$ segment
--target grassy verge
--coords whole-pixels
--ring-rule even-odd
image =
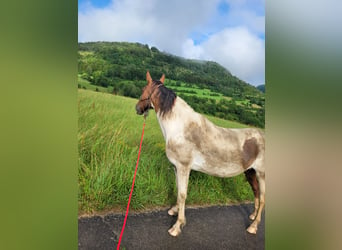
[[[78,110],[79,116],[78,120],[79,128],[78,134],[79,162],[78,192],[79,213],[88,213],[112,208],[124,211],[126,207],[135,167],[143,122],[143,117],[136,115],[134,108],[137,100],[125,97],[79,89],[78,94]],[[176,188],[173,167],[166,157],[164,141],[155,113],[151,111],[147,119],[138,172],[130,208],[137,211],[160,206],[168,206],[176,202]],[[187,205],[225,204],[235,202],[239,202],[253,199],[253,194],[243,175],[225,179],[209,176],[192,170],[189,183]],[[244,125],[216,118],[208,117],[212,122],[225,127],[245,127]]]

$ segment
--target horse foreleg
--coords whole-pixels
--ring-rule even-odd
[[[247,228],[247,230],[249,233],[256,234],[257,230],[257,228],[261,220],[261,216],[265,203],[265,174],[263,173],[257,173],[257,177],[259,185],[259,189],[260,195],[259,194],[260,199],[259,202],[259,206],[257,214],[254,220],[251,225]]]
[[[179,202],[178,195],[177,196],[177,201],[176,205],[172,207],[172,208],[168,210],[168,214],[171,216],[177,215],[178,214],[179,206],[178,207]],[[178,191],[178,183],[177,170],[175,166],[174,168],[176,179],[176,185]]]
[[[173,236],[177,236],[179,235],[181,231],[181,227],[182,227],[186,224],[185,213],[185,201],[187,196],[188,178],[189,180],[190,169],[184,168],[180,169],[177,169],[177,182],[178,192],[177,196],[178,212],[178,217],[176,223],[168,230],[169,234]]]

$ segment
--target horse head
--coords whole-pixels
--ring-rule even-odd
[[[136,105],[136,111],[138,115],[147,114],[149,109],[153,109],[154,107],[152,100],[155,94],[155,90],[162,84],[163,84],[165,79],[165,75],[163,74],[159,81],[153,81],[149,72],[148,70],[146,76],[147,84],[143,89],[142,94],[137,104]]]

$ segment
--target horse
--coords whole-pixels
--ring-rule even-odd
[[[147,114],[150,109],[154,109],[166,144],[166,155],[170,162],[174,165],[176,177],[177,192],[177,203],[167,211],[169,215],[174,216],[178,215],[177,221],[168,231],[171,236],[177,236],[181,233],[181,229],[186,224],[185,211],[185,202],[187,195],[187,191],[189,176],[191,170],[199,171],[211,175],[221,177],[231,177],[244,173],[254,193],[254,212],[248,217],[253,221],[246,231],[252,234],[256,234],[258,225],[261,220],[261,216],[265,203],[265,144],[264,133],[258,129],[254,128],[234,129],[223,128],[215,125],[203,116],[195,111],[182,99],[164,85],[165,75],[163,74],[160,80],[152,80],[150,73],[147,71],[146,76],[147,84],[143,89],[142,94],[135,108],[138,115]]]

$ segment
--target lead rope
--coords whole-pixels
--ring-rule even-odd
[[[141,138],[138,155],[135,171],[132,184],[131,191],[130,193],[128,202],[126,212],[124,222],[121,231],[117,247],[117,250],[119,250],[122,238],[126,223],[128,215],[129,207],[133,191],[134,187],[135,180],[140,156],[142,143],[143,139],[145,125],[146,117],[144,114],[144,121]]]

